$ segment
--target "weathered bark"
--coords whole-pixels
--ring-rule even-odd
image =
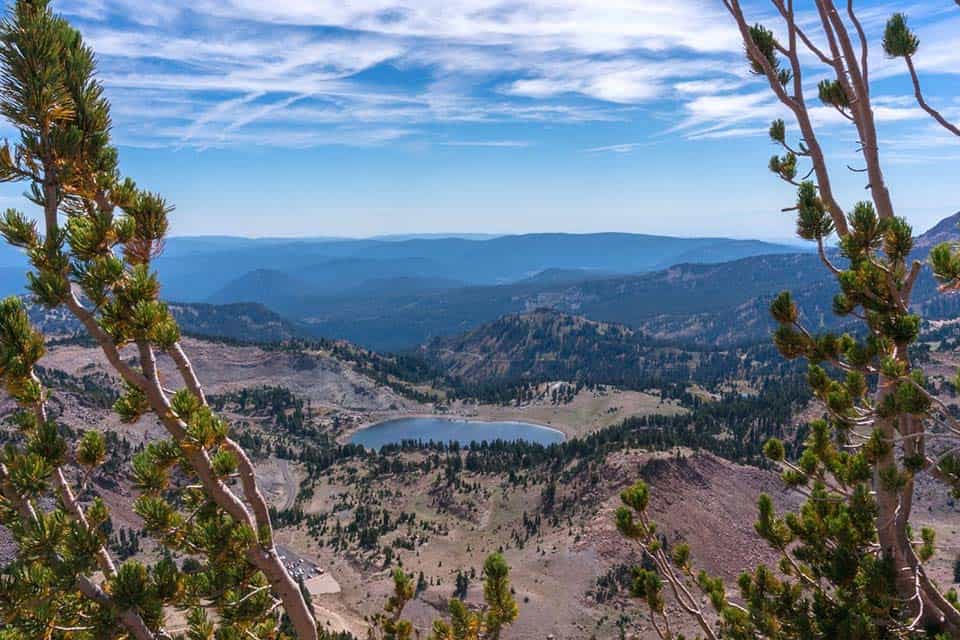
[[[883,553],[893,562],[898,593],[906,601],[913,603],[912,610],[916,607],[915,573],[910,566],[907,554],[909,543],[906,539],[906,525],[910,516],[910,504],[903,503],[903,494],[901,490],[886,487],[881,478],[883,472],[892,469],[899,471],[894,443],[897,439],[898,430],[894,423],[894,418],[877,420],[873,428],[880,430],[885,442],[891,443],[887,450],[875,463],[873,486],[876,493],[878,541]],[[894,392],[896,380],[881,376],[875,396],[876,406],[881,406],[887,396]]]
[[[57,468],[54,474],[55,483],[66,509],[82,528],[89,532],[91,528],[82,507],[78,503],[66,478],[62,468]],[[98,565],[106,577],[112,577],[116,572],[115,562],[106,547],[100,546],[95,553]]]
[[[847,30],[833,0],[818,0],[817,5],[822,10],[824,28],[831,37],[835,37],[842,53],[836,67],[837,77],[849,89],[848,98],[856,114],[854,119],[861,137],[860,141],[869,179],[869,189],[878,214],[882,218],[892,218],[894,214],[893,203],[884,177],[880,160],[878,141],[873,110],[870,99],[870,93]]]
[[[933,581],[927,575],[921,562],[911,548],[913,564],[919,576],[919,583],[924,598],[924,602],[932,604],[934,608],[933,612],[927,619],[946,628],[953,637],[960,637],[960,612],[943,594]]]
[[[257,484],[253,464],[246,452],[232,439],[226,438],[223,444],[234,456],[237,461],[239,474],[244,493],[253,512],[253,519],[261,546],[256,551],[266,556],[257,562],[250,560],[264,572],[274,589],[288,607],[293,606],[293,611],[287,611],[301,638],[316,637],[316,620],[298,585],[285,569],[274,544],[272,528],[268,504]],[[177,342],[168,351],[178,370],[187,389],[204,404],[207,404],[205,393],[192,365],[181,344]]]
[[[268,507],[257,485],[252,463],[239,446],[228,438],[224,444],[237,458],[244,493],[252,509],[252,513],[234,493],[215,475],[207,450],[191,448],[186,450],[186,455],[204,487],[213,500],[236,520],[247,524],[256,535],[259,542],[248,550],[248,560],[264,574],[283,604],[299,638],[303,640],[316,640],[318,636],[316,621],[299,587],[286,570],[274,545]],[[159,379],[155,355],[151,346],[143,340],[137,344],[146,387],[142,389],[147,396],[153,410],[174,439],[180,443],[186,436],[187,425],[173,412]],[[199,383],[193,375],[191,388],[199,388]]]
[[[157,636],[150,630],[140,616],[135,611],[127,610],[119,613],[120,620],[124,627],[138,640],[156,640]],[[85,576],[79,576],[78,581],[78,589],[88,598],[105,607],[114,607],[112,598],[97,585]]]
[[[272,530],[268,507],[257,486],[251,461],[237,444],[228,439],[225,445],[237,456],[244,493],[254,512],[250,512],[241,500],[215,474],[207,451],[187,451],[188,459],[212,499],[235,519],[248,525],[261,543],[250,549],[248,555],[250,562],[266,576],[276,594],[280,598],[300,640],[316,640],[318,636],[316,621],[297,584],[287,572],[272,541]],[[153,349],[146,341],[138,344],[142,371],[138,371],[124,360],[111,336],[101,327],[93,314],[83,306],[75,293],[70,292],[64,304],[83,325],[91,337],[96,340],[108,361],[126,382],[140,389],[146,394],[152,409],[168,432],[179,443],[186,436],[186,425],[174,414],[159,379]],[[203,398],[202,388],[178,343],[171,351],[176,363],[191,391]]]
[[[58,466],[54,471],[53,475],[55,484],[68,513],[78,522],[83,529],[89,532],[91,529],[85,513],[77,501],[69,482],[62,467]],[[116,572],[115,564],[112,557],[107,549],[101,545],[96,552],[96,560],[101,570],[107,578],[112,577]],[[35,419],[38,425],[47,422],[46,402],[42,399],[33,405],[33,411]],[[40,383],[39,379],[33,371],[30,376],[35,382]]]

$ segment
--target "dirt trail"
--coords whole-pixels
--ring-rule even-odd
[[[290,470],[288,461],[284,459],[279,459],[278,463],[285,485],[285,492],[286,496],[283,510],[293,509],[298,491],[297,483]]]

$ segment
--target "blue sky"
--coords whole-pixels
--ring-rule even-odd
[[[793,221],[779,209],[790,204],[792,192],[764,169],[774,149],[764,134],[769,121],[782,112],[760,81],[746,73],[738,37],[718,0],[163,0],[54,0],[54,6],[78,25],[99,54],[102,80],[111,99],[123,171],[176,204],[172,230],[177,235],[346,236],[423,232],[633,231],[687,236],[716,235],[788,239]],[[873,51],[874,91],[886,169],[898,209],[921,230],[960,208],[960,186],[955,178],[960,142],[941,131],[915,106],[903,65]],[[894,9],[906,11],[922,42],[917,60],[929,100],[959,120],[960,12],[953,0],[886,3],[856,2],[873,42],[879,43],[885,19]],[[862,178],[844,167],[857,162],[851,127],[824,108],[815,115],[847,203],[863,197]],[[28,208],[17,186],[0,190],[0,205]],[[771,18],[769,2],[751,7],[755,19]],[[811,83],[827,75],[811,69]]]

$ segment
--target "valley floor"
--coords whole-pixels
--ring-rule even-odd
[[[783,491],[775,474],[690,452],[654,453],[626,450],[610,459],[598,478],[577,478],[558,489],[558,501],[569,496],[573,504],[553,523],[545,518],[539,530],[528,536],[521,522],[542,509],[541,486],[510,487],[500,478],[465,473],[461,479],[470,488],[445,501],[437,494],[435,477],[418,474],[401,474],[380,480],[376,490],[387,488],[390,495],[377,504],[391,513],[411,513],[441,532],[410,551],[398,550],[392,563],[417,576],[422,571],[430,585],[406,611],[420,629],[427,629],[430,621],[441,613],[453,590],[457,571],[478,570],[487,554],[502,549],[512,569],[511,577],[521,609],[519,619],[504,637],[519,640],[555,638],[616,638],[621,625],[644,638],[651,637],[642,609],[621,593],[601,602],[597,598],[597,578],[622,565],[638,563],[638,554],[615,530],[613,513],[619,504],[618,492],[642,476],[655,487],[652,513],[669,539],[688,539],[703,568],[732,581],[740,571],[773,557],[753,534],[754,502],[743,497],[771,491],[783,506],[795,500]],[[341,552],[318,544],[303,527],[280,530],[279,539],[328,568],[342,588],[342,593],[317,596],[316,603],[355,633],[363,628],[363,618],[377,611],[389,595],[391,581],[382,554],[352,550]],[[331,503],[352,501],[344,495],[356,495],[357,478],[350,473],[350,484],[339,481],[336,470],[303,508],[308,514],[328,511]],[[468,601],[481,601],[480,582],[473,579]],[[402,529],[381,539],[384,546],[406,534]]]
[[[468,602],[481,600],[479,569],[486,554],[501,550],[509,562],[520,610],[519,620],[503,635],[504,640],[655,638],[642,608],[625,595],[624,568],[640,561],[638,553],[615,531],[614,516],[621,490],[641,477],[653,487],[651,512],[669,542],[688,540],[698,565],[732,584],[741,570],[777,560],[753,532],[756,497],[766,491],[782,509],[798,504],[799,496],[785,491],[777,473],[681,447],[659,452],[629,447],[567,462],[549,473],[540,465],[497,470],[498,453],[481,454],[476,464],[492,466],[470,469],[469,454],[426,450],[406,451],[389,456],[345,455],[319,463],[317,453],[330,453],[360,427],[391,417],[436,413],[433,407],[404,397],[321,351],[301,352],[188,339],[186,346],[210,397],[241,434],[248,437],[262,488],[277,512],[277,539],[292,563],[312,569],[305,577],[328,628],[366,636],[366,619],[384,605],[391,589],[390,571],[397,566],[424,579],[425,588],[406,611],[421,630],[442,612],[454,589],[458,571],[470,576]],[[41,363],[56,380],[53,408],[60,421],[76,429],[99,428],[117,435],[106,473],[94,480],[112,510],[115,529],[139,530],[141,523],[130,507],[135,495],[128,473],[130,450],[165,435],[152,419],[124,426],[111,411],[109,370],[98,352],[87,345],[53,346]],[[482,419],[531,421],[560,429],[570,438],[592,433],[633,416],[684,416],[690,409],[653,393],[583,388],[566,403],[551,403],[549,393],[515,407],[454,402],[443,414]],[[917,520],[935,526],[942,551],[930,569],[942,586],[952,582],[952,563],[960,548],[960,523],[955,502],[938,486],[923,484],[918,491]],[[135,553],[149,560],[156,548],[145,536]],[[162,376],[173,381],[171,362],[161,361]],[[0,413],[10,415],[14,404],[4,399]],[[89,389],[99,390],[103,397],[91,403]],[[0,555],[13,552],[0,537]]]

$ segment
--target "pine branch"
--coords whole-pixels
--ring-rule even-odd
[[[820,194],[830,213],[838,234],[842,236],[847,235],[847,223],[845,214],[834,197],[829,172],[824,155],[804,101],[802,91],[793,97],[788,95],[781,84],[778,75],[764,55],[759,50],[750,33],[750,27],[738,0],[723,0],[724,4],[735,21],[750,59],[759,65],[768,81],[769,86],[781,103],[791,110],[799,126],[817,177],[817,184]],[[802,70],[795,46],[791,46],[790,64],[795,75],[798,69]],[[787,13],[790,17],[787,21],[787,26],[792,38],[799,36],[793,13]]]
[[[5,466],[0,463],[0,492],[9,503],[13,505],[15,509],[23,520],[29,522],[38,522],[38,517],[31,502],[15,493],[9,479],[9,474]],[[133,636],[137,640],[157,640],[158,636],[148,627],[140,615],[135,611],[128,609],[117,611],[121,623]],[[77,588],[83,595],[107,610],[119,610],[112,598],[87,576],[79,574],[76,579]],[[112,568],[112,560],[105,548],[101,547],[97,552],[99,562],[109,562],[108,566]],[[62,477],[62,470],[58,467],[55,471],[58,483]],[[90,530],[84,515],[82,521],[77,519],[85,529]],[[105,573],[108,577],[113,574],[115,570],[109,574]]]

